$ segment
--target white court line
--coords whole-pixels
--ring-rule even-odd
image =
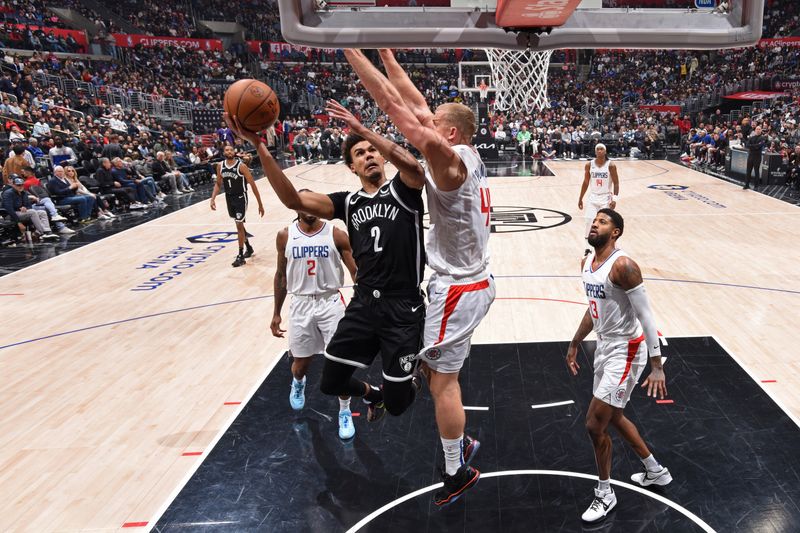
[[[610,483],[614,485],[634,491],[658,501],[676,510],[691,520],[702,529],[708,533],[716,533],[713,529],[695,514],[676,503],[652,491],[624,482],[611,479]],[[443,483],[433,485],[423,488],[401,497],[383,506],[365,517],[349,529],[346,533],[355,533],[384,512],[420,495],[442,487]],[[481,478],[486,479],[496,477],[501,477],[519,475],[543,475],[579,478],[593,481],[598,479],[596,475],[565,471],[543,470],[512,470],[487,473],[482,473]]]
[[[212,441],[207,445],[202,456],[198,457],[183,479],[176,485],[175,489],[165,501],[161,507],[152,517],[148,525],[148,530],[152,530],[165,512],[181,491],[193,476],[213,449],[255,394],[260,387],[284,356],[285,350],[283,350],[268,367],[266,371],[253,387],[241,400],[236,400],[242,402],[237,406],[233,406],[232,412],[228,419],[222,425],[219,431]],[[179,459],[185,459],[178,456]]]
[[[715,341],[748,375],[764,392],[769,398],[773,400],[784,413],[800,428],[800,420],[767,388],[763,384],[760,379],[755,376],[745,364],[714,335],[710,335]]]
[[[566,405],[572,404],[576,403],[572,400],[567,400],[569,401],[564,401],[542,404],[536,404],[531,406],[532,409],[537,409],[551,407]]]
[[[490,407],[476,406],[463,406],[464,411],[465,410],[478,411],[488,411]]]

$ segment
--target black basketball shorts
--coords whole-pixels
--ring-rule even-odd
[[[326,350],[325,357],[333,361],[361,368],[368,368],[380,352],[384,379],[395,382],[404,382],[411,379],[417,354],[420,350],[425,316],[424,296],[411,291],[400,296],[388,296],[372,289],[356,286],[353,298],[347,307],[334,335]]]
[[[229,216],[237,222],[245,222],[245,220],[248,202],[248,198],[247,194],[239,196],[230,196],[226,195],[226,200]]]

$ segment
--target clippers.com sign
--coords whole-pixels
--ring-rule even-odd
[[[499,0],[496,9],[496,22],[499,27],[555,27],[563,25],[579,5],[582,0],[531,0],[523,1]]]
[[[155,37],[146,35],[130,34],[112,34],[116,42],[117,46],[128,48],[140,45],[148,47],[178,46],[198,50],[223,50],[223,45],[221,40],[215,39],[200,39],[169,37]]]

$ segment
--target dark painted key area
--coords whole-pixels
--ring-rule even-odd
[[[439,511],[431,502],[433,488],[399,503],[363,524],[362,532],[541,532],[566,531],[675,532],[703,531],[702,527],[681,511],[685,509],[717,531],[787,532],[800,530],[800,429],[712,338],[673,338],[665,350],[670,403],[657,403],[638,388],[626,410],[659,461],[669,468],[675,480],[669,486],[635,490],[614,484],[619,504],[603,523],[584,525],[579,518],[590,502],[595,481],[581,476],[596,475],[592,448],[584,427],[584,415],[591,397],[593,343],[585,343],[578,360],[583,370],[576,379],[568,375],[563,359],[567,343],[475,345],[461,377],[465,406],[488,407],[487,411],[467,411],[467,431],[483,443],[473,463],[484,474],[478,484],[450,507]],[[337,433],[338,402],[317,392],[323,360],[316,360],[308,379],[305,410],[294,412],[288,404],[290,376],[288,359],[283,358],[241,413],[153,529],[160,532],[207,531],[344,532],[381,507],[439,482],[437,464],[442,459],[430,396],[426,387],[406,414],[368,425],[361,400],[353,400],[357,433],[352,442],[340,442]],[[641,470],[641,463],[612,430],[614,445],[612,479],[631,485],[630,475]],[[573,404],[534,409],[530,406],[571,400]],[[368,374],[374,383],[380,374],[377,366]]]

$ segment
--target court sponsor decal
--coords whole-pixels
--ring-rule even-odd
[[[566,224],[572,220],[572,216],[560,211],[536,207],[512,206],[491,206],[490,211],[490,230],[492,234],[512,233],[551,229]],[[429,212],[424,215],[424,228],[429,230]]]
[[[705,195],[689,190],[689,186],[669,184],[654,184],[647,187],[652,189],[662,191],[668,196],[676,200],[683,201],[692,199],[698,201],[716,209],[722,209],[727,208],[727,206],[712,199]]]
[[[688,186],[672,184],[654,184],[648,186],[648,188],[665,191],[685,190],[689,188]]]
[[[216,253],[226,248],[226,244],[214,244],[200,247],[178,246],[165,253],[161,254],[137,267],[136,270],[160,270],[155,275],[133,287],[130,291],[149,291],[156,290],[179,276],[183,275],[185,271],[205,262]],[[235,241],[236,233],[232,233]]]

